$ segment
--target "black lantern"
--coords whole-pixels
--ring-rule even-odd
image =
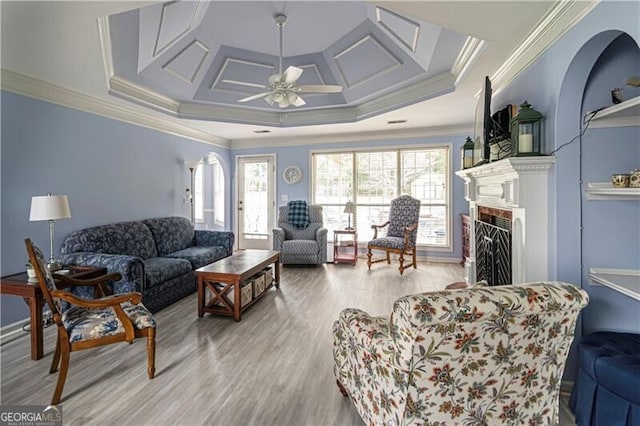
[[[525,101],[520,107],[519,112],[512,118],[511,122],[512,152],[513,156],[537,156],[542,155],[542,129],[543,115],[534,109]]]
[[[462,169],[472,168],[474,164],[474,144],[471,138],[467,137],[465,142],[461,149],[461,157]]]

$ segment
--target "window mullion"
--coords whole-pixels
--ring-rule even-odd
[[[402,195],[401,189],[402,187],[402,181],[403,177],[402,173],[401,156],[401,150],[396,150],[396,173],[397,177],[396,182],[396,197]]]

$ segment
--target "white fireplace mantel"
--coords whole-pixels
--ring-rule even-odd
[[[512,282],[517,283],[548,280],[550,273],[550,260],[551,226],[554,222],[554,212],[552,208],[550,196],[551,175],[555,157],[548,156],[538,157],[518,157],[508,158],[456,172],[465,182],[465,199],[469,202],[470,228],[470,255],[465,264],[465,280],[470,283],[476,283],[475,221],[478,217],[478,206],[484,206],[509,210],[512,214]]]

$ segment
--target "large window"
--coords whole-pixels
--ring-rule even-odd
[[[383,224],[388,218],[390,201],[400,195],[407,194],[421,200],[421,204],[417,245],[449,249],[451,238],[449,180],[450,148],[446,146],[342,152],[317,152],[312,154],[313,202],[323,206],[325,226],[331,231],[346,228],[349,214],[344,213],[345,204],[350,200],[354,202],[356,208],[351,220],[358,231],[358,241],[366,242],[372,238],[371,224]]]
[[[204,165],[201,161],[197,166],[194,172],[194,195],[193,193],[194,199],[193,198],[194,205],[194,218],[196,223],[204,223]]]

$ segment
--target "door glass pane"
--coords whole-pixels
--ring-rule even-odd
[[[247,163],[244,168],[245,173],[244,180],[244,201],[243,205],[244,227],[243,232],[246,238],[257,238],[259,239],[268,238],[268,213],[263,206],[268,206],[268,175],[267,177],[268,165],[267,161],[257,163]]]

